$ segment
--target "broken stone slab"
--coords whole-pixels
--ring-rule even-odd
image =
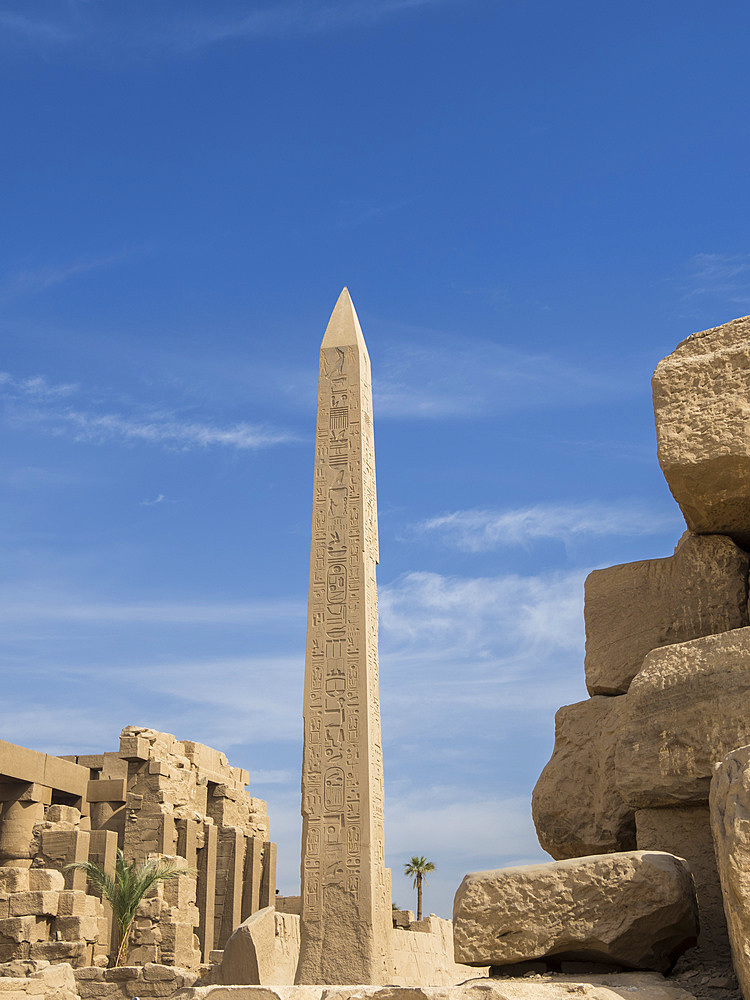
[[[532,796],[532,813],[540,845],[556,860],[631,850],[636,848],[634,810],[624,802],[614,785],[614,764],[618,730],[624,701],[622,697],[599,697],[560,708],[555,717],[555,742],[552,756],[537,782]]]
[[[750,746],[744,746],[731,752],[717,765],[711,782],[710,795],[711,822],[718,869],[723,893],[725,911],[734,968],[744,996],[750,996]]]
[[[750,438],[747,432],[747,401],[750,394],[750,317],[742,317],[718,327],[696,333],[681,342],[675,350],[658,364],[652,382],[659,462],[670,489],[685,517],[689,529],[697,533],[729,534],[742,548],[750,548]]]
[[[624,694],[641,667],[646,654],[656,648],[730,630],[748,625],[748,577],[750,557],[726,537],[717,535],[700,536],[685,534],[670,557],[629,563],[593,571],[585,582],[585,606],[586,646],[585,665],[587,689],[591,695]]]
[[[694,1000],[694,996],[656,973],[631,973],[595,976],[559,975],[530,979],[476,979],[455,986],[445,987],[349,986],[332,987],[328,986],[265,987],[261,986],[204,986],[180,990],[171,1000],[571,1000],[572,995],[579,1000],[651,1000]]]
[[[553,956],[561,960],[615,963],[626,968],[667,972],[683,952],[697,943],[698,913],[692,876],[686,861],[665,853],[634,851],[467,874],[455,895],[453,916],[455,960],[463,964],[499,966]]]
[[[273,907],[266,907],[253,914],[235,929],[225,945],[220,963],[212,968],[208,974],[207,982],[216,984],[239,985],[293,984],[300,953],[300,921],[297,915],[276,912]]]
[[[620,794],[634,808],[707,803],[713,766],[736,747],[750,744],[750,628],[742,628],[654,650],[645,658],[643,667],[624,696],[615,760],[615,781]]]

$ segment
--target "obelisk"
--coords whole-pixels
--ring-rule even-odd
[[[320,354],[304,702],[304,743],[302,772],[301,947],[296,982],[300,984],[384,984],[390,981],[389,946],[391,931],[390,873],[384,866],[384,796],[378,682],[376,565],[378,550],[372,398],[370,360],[354,307],[346,287],[338,299],[323,338]]]

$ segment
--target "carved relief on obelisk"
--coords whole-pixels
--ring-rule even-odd
[[[376,568],[378,549],[370,360],[349,292],[344,288],[331,317],[321,347],[320,358],[304,702],[304,742],[302,776],[301,949],[296,981],[301,984],[368,984],[388,982],[391,926],[390,873],[384,866],[384,794],[378,685]]]

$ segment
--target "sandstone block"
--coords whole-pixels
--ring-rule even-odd
[[[25,941],[34,942],[48,939],[48,926],[45,920],[38,920],[32,915],[10,917],[0,921],[0,939],[4,939],[18,943]]]
[[[66,962],[70,964],[75,968],[90,965],[92,956],[92,946],[84,941],[67,942],[55,941],[41,941],[31,945],[30,952],[31,957],[35,959],[45,959],[53,963]]]
[[[82,1000],[123,1000],[124,994],[119,984],[109,984],[101,982],[93,982],[81,981],[77,983],[78,989],[78,994]]]
[[[58,824],[65,824],[73,828],[79,826],[81,821],[81,811],[75,807],[58,804],[51,805],[46,813],[45,820],[50,823]]]
[[[105,970],[104,975],[105,982],[121,982],[141,979],[143,974],[142,968],[137,966],[120,966],[111,968]]]
[[[734,967],[745,998],[750,995],[750,745],[732,751],[716,768],[711,784],[710,795],[711,821]]]
[[[178,976],[181,971],[171,966],[167,966],[155,963],[149,963],[144,965],[142,974],[145,981],[173,981]]]
[[[98,901],[96,898],[78,890],[64,890],[59,893],[58,908],[58,916],[61,917],[73,916],[77,917],[82,916],[96,916],[98,909]]]
[[[747,400],[750,394],[750,317],[743,317],[718,327],[692,334],[657,366],[652,382],[659,462],[673,496],[680,505],[690,531],[730,535],[742,548],[750,548],[750,438],[747,432]]]
[[[628,968],[667,971],[687,948],[694,946],[698,934],[697,909],[692,877],[686,862],[667,854],[654,852],[629,852],[468,874],[455,896],[453,917],[455,960],[463,964],[500,966],[555,955],[558,959],[615,963]]]
[[[614,764],[617,735],[624,698],[595,697],[586,701],[561,708],[555,716],[555,743],[552,757],[544,769],[533,792],[532,813],[541,846],[557,860],[632,849],[636,846],[634,812],[624,801],[614,786]]]
[[[624,799],[635,808],[696,804],[707,802],[713,765],[736,747],[750,742],[750,629],[744,628],[651,651],[623,699],[623,710],[615,757],[615,778],[617,787]]]
[[[31,892],[13,893],[10,902],[10,911],[12,916],[39,915],[46,915],[55,916],[57,913],[59,893],[55,892]]]
[[[275,910],[271,907],[267,907],[251,915],[232,933],[224,948],[221,964],[215,977],[216,982],[231,985],[264,985],[274,982],[275,964]]]
[[[80,940],[95,941],[98,936],[98,925],[97,918],[92,916],[68,916],[58,917],[55,923],[55,929],[58,940],[67,941],[75,941]]]
[[[29,869],[10,867],[0,867],[0,891],[7,893],[12,893],[28,891],[29,887]]]
[[[687,861],[694,879],[699,909],[700,931],[697,950],[690,958],[708,962],[727,961],[729,957],[729,943],[720,882],[716,863],[708,805],[665,808],[650,808],[635,811],[638,850],[659,851],[678,856]]]
[[[44,984],[47,990],[50,991],[51,997],[55,997],[54,990],[68,990],[75,994],[76,988],[75,977],[72,967],[66,964],[61,964],[57,965],[49,965],[29,974],[30,980],[41,980]]]
[[[28,872],[29,884],[29,890],[33,892],[59,891],[65,889],[65,878],[59,871],[50,869],[31,868]]]
[[[750,557],[726,537],[685,535],[671,557],[630,563],[594,571],[586,579],[585,590],[586,657],[585,662],[587,688],[592,695],[608,695],[624,693],[639,670],[647,653],[656,648],[730,630],[748,625],[748,577]]]
[[[75,974],[74,973],[76,982],[84,981],[95,981],[100,982],[104,980],[104,969],[93,966],[76,969]]]

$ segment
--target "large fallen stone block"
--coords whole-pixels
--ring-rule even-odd
[[[730,630],[748,625],[748,577],[750,558],[727,537],[715,535],[699,536],[688,534],[681,540],[673,556],[624,564],[592,572],[585,582],[586,682],[590,694],[623,694],[639,671],[647,653],[656,648]]]
[[[532,796],[532,814],[541,846],[556,859],[560,859],[631,850],[636,847],[634,812],[624,801],[614,785],[614,756],[624,698],[595,697],[586,701],[561,708],[555,715],[555,742],[553,754],[537,782]]]
[[[722,888],[734,968],[745,998],[750,996],[750,745],[732,751],[716,768],[711,784],[710,795],[711,822],[717,862]]]
[[[628,852],[467,874],[455,895],[453,916],[455,960],[463,964],[500,966],[551,956],[569,960],[615,963],[627,968],[667,971],[684,951],[696,944],[698,929],[697,906],[692,877],[685,861],[662,852]]]
[[[230,985],[293,985],[300,951],[300,921],[297,915],[276,913],[273,907],[265,907],[250,916],[236,928],[225,945],[221,964],[210,972],[208,982]]]
[[[718,327],[696,333],[686,339],[657,366],[652,382],[659,462],[671,491],[682,510],[690,530],[699,533],[728,534],[743,548],[750,548],[750,437],[747,432],[747,401],[750,396],[750,317],[743,317]]]
[[[615,757],[615,778],[617,787],[624,799],[636,808],[706,803],[714,764],[735,748],[750,743],[750,628],[743,628],[654,650],[645,658],[643,667],[624,696],[620,730]]]

